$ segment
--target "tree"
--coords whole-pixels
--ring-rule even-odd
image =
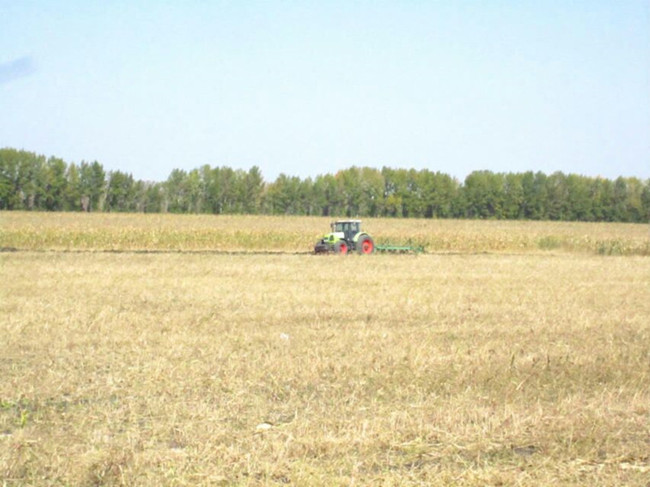
[[[535,220],[542,220],[547,218],[548,204],[548,194],[546,182],[547,176],[543,173],[539,172],[535,173],[528,171],[522,175],[521,184],[523,194],[522,197],[522,217],[526,219]]]
[[[66,172],[67,170],[66,163],[61,159],[52,157],[47,160],[45,168],[44,203],[44,209],[50,211],[61,211],[64,207],[67,188]]]
[[[463,189],[464,197],[466,206],[465,215],[471,218],[503,218],[503,208],[505,196],[504,192],[503,175],[493,173],[489,171],[475,171],[466,177]]]
[[[385,182],[384,193],[384,200],[385,216],[398,217],[403,217],[408,216],[406,201],[408,189],[408,174],[406,170],[402,169],[392,169],[384,166],[382,173]]]
[[[269,186],[266,196],[266,203],[272,214],[281,215],[301,215],[308,214],[310,210],[310,204],[309,206],[311,179],[304,182],[297,177],[290,177],[283,173]]]
[[[402,193],[403,209],[403,217],[422,217],[424,214],[424,200],[423,189],[421,185],[421,173],[413,169],[406,171],[406,183]]]
[[[566,182],[566,176],[561,172],[555,172],[546,179],[546,185],[548,198],[547,217],[552,220],[567,220],[570,214],[569,209],[569,203],[568,188]]]
[[[6,148],[7,149],[0,149],[0,210],[13,210],[22,209],[22,203],[19,196],[18,186],[19,184],[19,162],[20,156],[18,150]]]
[[[165,184],[166,206],[167,211],[174,213],[184,213],[188,211],[189,207],[189,201],[187,183],[188,174],[184,171],[179,169],[174,169],[170,174]]]
[[[366,167],[362,167],[359,174],[360,178],[362,198],[361,199],[360,214],[364,216],[376,217],[381,215],[383,211],[384,201],[383,195],[385,187],[384,177],[380,171],[374,168]]]
[[[136,181],[130,174],[114,171],[107,174],[99,162],[68,163],[57,157],[47,157],[22,150],[3,148],[0,152],[0,210],[101,211],[120,211],[194,213],[261,213],[299,215],[450,218],[488,218],[642,222],[650,219],[650,180],[620,177],[612,180],[556,172],[548,176],[542,172],[508,173],[476,171],[468,175],[462,184],[446,174],[425,170],[360,167],[356,166],[305,180],[282,173],[273,183],[266,184],[258,167],[254,166],[247,171],[224,166],[212,168],[208,165],[189,171],[174,169],[165,182]]]
[[[94,211],[101,211],[105,199],[106,183],[106,175],[102,166],[96,161],[90,163],[82,162],[80,166],[80,186],[82,210],[87,212]]]
[[[240,193],[239,197],[242,204],[242,213],[249,214],[255,214],[259,212],[261,208],[261,202],[264,189],[264,181],[259,167],[253,166],[248,172],[240,176]]]
[[[344,205],[344,214],[348,217],[359,216],[363,198],[360,169],[356,167],[351,167],[349,169],[338,171],[335,177],[338,182]]]
[[[166,208],[164,204],[165,200],[164,189],[163,184],[154,182],[147,182],[144,186],[144,201],[142,211],[146,213],[151,213],[166,212]]]
[[[457,198],[458,184],[453,178],[445,174],[438,172],[434,173],[427,170],[423,170],[420,175],[420,184],[422,189],[423,205],[423,216],[426,218],[447,218],[453,216],[453,210],[454,202]]]
[[[619,177],[614,181],[613,194],[613,202],[612,206],[613,214],[613,220],[625,222],[628,221],[627,208],[627,203],[628,193],[627,182],[624,177]]]
[[[81,209],[81,184],[79,168],[74,164],[70,164],[67,169],[66,176],[67,184],[67,188],[64,199],[64,211],[72,211]]]
[[[595,221],[611,221],[613,216],[612,210],[613,202],[613,183],[609,180],[600,178],[596,178],[591,181],[589,189],[589,197],[592,203],[592,213]]]
[[[509,173],[504,175],[504,200],[502,217],[508,219],[519,219],[524,218],[524,189],[523,184],[524,176],[520,174]]]
[[[568,213],[565,219],[569,220],[590,221],[594,220],[593,213],[593,202],[590,197],[589,192],[589,187],[588,178],[573,174],[566,176],[566,180],[568,203]]]
[[[218,214],[219,212],[218,189],[218,180],[216,172],[208,165],[203,165],[199,170],[200,175],[204,190],[204,210],[209,213]]]
[[[637,223],[645,221],[644,207],[643,202],[643,193],[644,189],[642,181],[637,178],[627,178],[626,181],[627,186],[626,205],[626,221]]]
[[[643,222],[650,222],[650,179],[646,181],[644,187],[641,194],[642,209],[641,220]]]
[[[185,188],[187,200],[187,208],[185,212],[196,213],[201,213],[205,194],[204,187],[204,183],[201,178],[200,170],[194,169],[187,174],[185,181]]]
[[[132,175],[119,171],[113,171],[109,173],[106,197],[106,211],[113,212],[123,212],[134,211],[136,208],[135,201],[134,180]]]
[[[314,213],[323,216],[343,215],[343,209],[345,205],[343,200],[343,196],[340,190],[338,180],[331,174],[317,176],[313,184],[312,193],[314,208]]]

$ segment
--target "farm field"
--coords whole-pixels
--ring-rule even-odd
[[[27,250],[189,251],[310,252],[317,238],[329,231],[329,224],[333,218],[321,217],[227,216],[204,215],[71,213],[0,212],[0,248]],[[380,243],[412,244],[422,246],[430,253],[465,253],[488,252],[510,253],[563,252],[608,255],[650,255],[650,225],[606,223],[396,219],[364,218],[364,228]]]
[[[643,248],[648,226],[487,222],[368,221],[368,231],[396,238],[417,227],[408,238],[440,239],[450,246],[423,255],[317,256],[307,254],[315,237],[326,231],[328,219],[248,217],[175,217],[121,215],[3,214],[0,246],[21,251],[0,253],[0,478],[7,485],[612,485],[647,486],[650,470],[650,259],[642,255],[602,256],[596,247],[561,245],[543,249],[534,242],[550,236],[561,242],[613,242]],[[505,235],[524,246],[487,247]],[[480,242],[462,247],[451,245],[470,235]],[[217,250],[208,247],[218,233],[226,235]],[[276,235],[268,253],[235,253],[267,250],[261,243]],[[190,235],[210,235],[196,244]]]

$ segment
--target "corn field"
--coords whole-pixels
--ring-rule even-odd
[[[319,217],[176,215],[42,213],[20,212],[1,212],[0,247],[5,249],[34,250],[157,251],[192,251],[309,252],[318,238],[329,230],[329,218]],[[429,253],[464,252],[526,253],[533,252],[573,252],[606,255],[650,255],[650,225],[612,223],[550,222],[406,219],[375,219],[364,219],[364,227],[375,239],[377,243],[410,244],[424,247]]]

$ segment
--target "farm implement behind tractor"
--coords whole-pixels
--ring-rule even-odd
[[[339,220],[331,224],[331,232],[327,234],[315,244],[314,251],[316,254],[325,253],[334,253],[344,255],[350,252],[356,252],[360,254],[371,254],[375,252],[410,253],[420,253],[424,251],[423,247],[419,246],[412,246],[385,244],[376,244],[371,236],[367,233],[361,230],[361,220]]]

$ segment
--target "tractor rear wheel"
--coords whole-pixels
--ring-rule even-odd
[[[366,235],[359,239],[357,245],[357,249],[360,254],[370,254],[374,252],[374,242],[370,236]]]
[[[349,249],[347,243],[343,241],[338,241],[334,246],[334,252],[338,254],[345,255],[347,254]]]

